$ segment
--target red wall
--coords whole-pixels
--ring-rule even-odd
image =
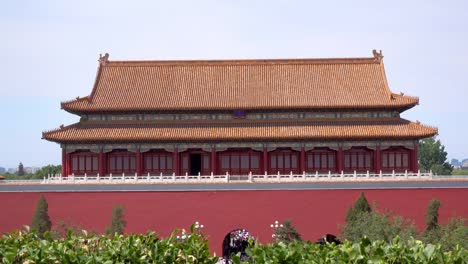
[[[145,232],[150,229],[163,236],[168,235],[174,228],[187,228],[192,222],[199,221],[205,225],[205,232],[210,238],[211,249],[219,255],[221,251],[221,242],[226,232],[239,227],[246,228],[263,242],[272,240],[270,224],[277,220],[291,219],[304,239],[315,240],[325,233],[337,234],[338,224],[342,224],[347,208],[351,206],[360,194],[361,190],[306,190],[304,191],[230,191],[180,192],[82,192],[44,193],[49,206],[49,213],[54,223],[65,220],[81,225],[84,229],[102,232],[109,221],[113,205],[121,204],[126,206],[127,232]],[[440,210],[440,222],[446,222],[448,218],[455,215],[468,218],[468,189],[410,189],[388,190],[363,190],[370,203],[376,201],[380,208],[389,208],[396,213],[415,220],[419,228],[423,228],[425,209],[431,198],[438,198],[442,203]],[[1,208],[0,225],[0,232],[8,232],[30,223],[40,193],[19,193],[0,193]]]

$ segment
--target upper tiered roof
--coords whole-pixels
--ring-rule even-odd
[[[148,111],[205,110],[265,110],[298,109],[392,109],[400,111],[410,108],[418,103],[418,98],[392,93],[389,88],[385,74],[381,53],[374,52],[374,56],[367,58],[303,59],[195,61],[108,61],[108,53],[101,58],[93,90],[89,96],[62,103],[62,108],[73,113]]]

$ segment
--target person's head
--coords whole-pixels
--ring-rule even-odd
[[[225,258],[229,258],[233,255],[240,253],[242,257],[243,256],[247,256],[245,252],[245,251],[249,244],[249,239],[254,239],[252,235],[247,231],[244,229],[235,229],[228,233],[225,237],[223,241],[222,249],[223,251],[223,257]]]

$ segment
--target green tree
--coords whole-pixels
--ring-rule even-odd
[[[301,236],[300,234],[292,224],[292,220],[286,220],[282,222],[282,223],[279,227],[275,228],[275,238],[277,241],[281,241],[287,243],[289,243],[296,240],[301,240]]]
[[[115,234],[123,234],[125,228],[127,223],[124,218],[124,207],[118,205],[113,207],[113,211],[112,213],[110,225],[106,228],[106,234],[111,236]]]
[[[372,210],[363,192],[361,192],[360,196],[356,201],[354,205],[354,207],[349,208],[346,214],[346,219],[345,219],[348,223],[355,220],[357,215],[363,212],[371,212]]]
[[[462,218],[458,218],[454,217],[455,218],[451,218],[447,225],[442,226],[440,232],[440,240],[438,241],[442,247],[446,250],[454,250],[457,245],[466,249],[468,249],[468,228],[466,224],[466,219]]]
[[[354,206],[348,209],[345,220],[347,224],[341,227],[342,235],[341,233],[342,238],[352,241],[358,241],[365,236],[373,240],[381,240],[390,241],[397,235],[406,241],[417,234],[415,226],[413,222],[400,216],[394,215],[390,212],[386,211],[382,214],[377,211],[372,209],[363,193],[361,193],[359,198],[355,202]],[[373,208],[377,208],[376,203]]]
[[[429,203],[426,210],[425,218],[425,222],[426,226],[423,235],[423,240],[428,243],[438,243],[439,240],[441,235],[438,220],[439,215],[438,211],[441,205],[440,201],[436,199],[432,199]]]
[[[17,176],[18,174],[18,176],[22,176],[25,175],[23,164],[20,162],[18,168]]]
[[[341,237],[350,241],[359,241],[364,237],[368,237],[371,241],[382,240],[389,242],[398,235],[403,241],[407,241],[417,235],[416,228],[413,222],[401,216],[395,215],[388,211],[381,214],[376,210],[369,212],[359,212],[354,215],[354,220],[350,222],[347,222],[345,226],[341,227],[342,231]]]
[[[43,167],[35,173],[33,174],[31,178],[36,179],[43,179],[43,178],[48,176],[49,175],[53,175],[60,174],[61,172],[61,165],[48,165]]]
[[[37,231],[41,236],[47,231],[50,231],[51,227],[51,222],[50,218],[48,214],[48,205],[43,195],[41,194],[38,201],[34,215],[32,221],[32,226],[31,224],[32,229]]]
[[[435,137],[426,138],[419,141],[419,151],[418,156],[421,169],[427,171],[432,170],[433,173],[441,175],[450,175],[454,168],[448,163],[447,158],[447,152],[445,151],[445,147],[441,144],[440,140]]]

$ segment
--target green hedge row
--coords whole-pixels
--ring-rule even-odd
[[[101,235],[90,235],[86,233],[76,235],[70,232],[63,238],[54,238],[47,232],[42,239],[35,232],[25,231],[18,231],[3,235],[0,241],[0,262],[5,263],[21,263],[25,264],[38,263],[216,263],[219,259],[211,255],[204,235],[192,226],[190,232],[184,233],[176,231],[169,238],[159,238],[152,232],[145,234],[117,235],[113,237]],[[330,244],[324,245],[319,245],[308,242],[295,241],[287,244],[281,242],[263,245],[258,243],[246,250],[250,257],[249,263],[396,263],[468,263],[468,250],[458,247],[453,250],[445,252],[440,245],[425,244],[420,241],[412,240],[404,242],[397,238],[389,243],[381,241],[373,241],[366,238],[356,243],[347,242],[341,245]],[[241,263],[239,256],[233,256],[233,263]]]
[[[408,263],[468,263],[468,251],[460,247],[456,247],[453,251],[444,252],[440,245],[425,244],[417,240],[412,240],[404,242],[397,237],[393,241],[389,243],[382,241],[371,241],[367,238],[363,238],[360,242],[354,243],[349,242],[339,245],[331,244],[323,245],[319,245],[308,242],[295,241],[289,244],[279,243],[262,245],[258,245],[248,250],[252,263],[359,263],[397,263],[401,264]]]
[[[76,235],[70,232],[63,238],[54,239],[47,231],[42,239],[36,232],[18,231],[3,235],[0,241],[0,259],[2,263],[21,263],[25,264],[40,263],[134,263],[215,263],[218,259],[210,254],[207,242],[202,233],[199,233],[192,225],[191,232],[178,234],[177,230],[168,238],[159,238],[155,233],[151,232],[144,234],[118,235],[111,237],[103,235],[89,235],[84,230],[82,234]]]

